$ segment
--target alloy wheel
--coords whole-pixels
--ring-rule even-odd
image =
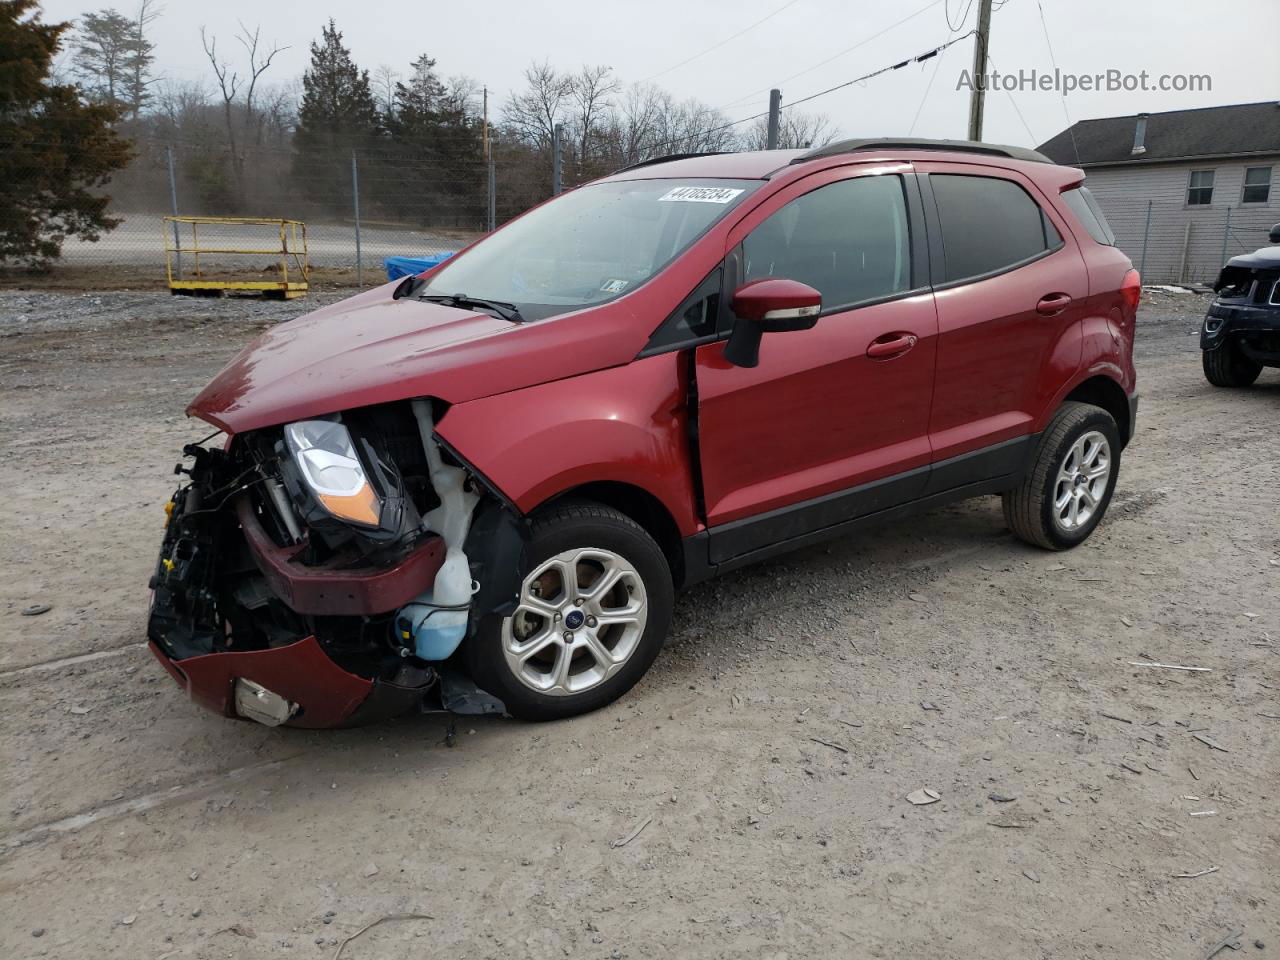
[[[502,623],[502,648],[508,668],[526,687],[548,696],[572,696],[593,689],[620,671],[637,648],[646,624],[648,604],[644,583],[636,569],[623,556],[603,548],[582,548],[562,552],[542,562],[523,580],[517,610]]]
[[[1082,434],[1071,446],[1059,469],[1054,487],[1052,512],[1054,523],[1064,532],[1075,532],[1089,523],[1099,509],[1107,490],[1112,468],[1111,448],[1108,440],[1101,432],[1094,430]]]

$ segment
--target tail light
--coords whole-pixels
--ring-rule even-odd
[[[1130,269],[1124,276],[1119,292],[1126,307],[1126,319],[1130,319],[1135,314],[1139,304],[1141,293],[1141,280],[1139,272],[1135,269]]]

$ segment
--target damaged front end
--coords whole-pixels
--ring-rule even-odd
[[[1201,329],[1201,350],[1213,350],[1230,339],[1245,357],[1265,366],[1280,366],[1280,247],[1273,246],[1231,259],[1221,272],[1213,287],[1216,296],[1208,308]]]
[[[455,651],[481,617],[514,604],[526,531],[522,516],[433,433],[444,405],[417,399],[237,434],[222,450],[191,444],[183,451],[194,463],[175,470],[188,476],[168,505],[164,539],[154,576],[147,634],[154,654],[194,700],[217,712],[274,726],[329,727],[359,724],[413,710],[438,693],[441,672],[451,675]]]

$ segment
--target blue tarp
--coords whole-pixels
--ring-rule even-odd
[[[419,258],[401,257],[389,257],[384,260],[388,280],[395,280],[406,276],[419,274],[438,265],[453,255],[455,251],[450,251]]]

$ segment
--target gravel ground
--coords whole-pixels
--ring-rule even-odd
[[[992,497],[749,568],[688,592],[678,603],[675,632],[651,674],[619,704],[583,718],[537,726],[496,719],[463,720],[454,750],[437,715],[336,733],[277,730],[219,719],[191,705],[141,646],[145,594],[179,446],[203,432],[181,416],[184,404],[254,331],[323,302],[188,301],[157,294],[0,293],[0,486],[6,493],[0,553],[0,810],[0,956],[76,958],[334,957],[344,939],[383,915],[416,914],[369,929],[341,952],[344,957],[678,957],[1202,958],[1230,933],[1254,956],[1280,952],[1280,541],[1277,371],[1246,392],[1214,390],[1201,377],[1194,333],[1205,303],[1198,296],[1151,294],[1140,312],[1138,362],[1143,397],[1137,441],[1126,451],[1118,491],[1105,524],[1077,551],[1049,555],[1013,540]],[[1128,666],[1146,658],[1210,669],[1198,674]],[[941,801],[913,807],[907,793],[935,789]],[[19,615],[32,602],[52,605],[43,616]]]

